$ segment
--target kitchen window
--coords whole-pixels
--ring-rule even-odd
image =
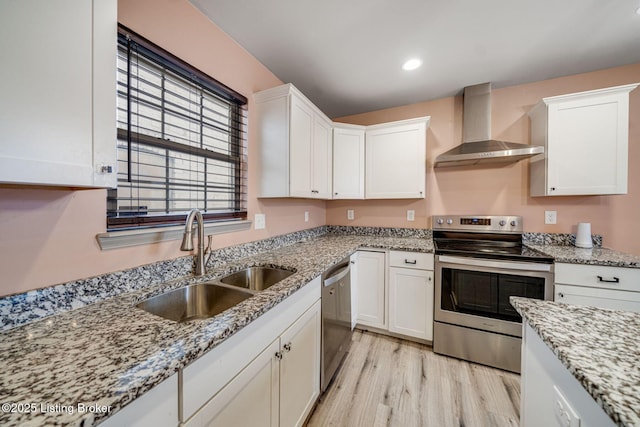
[[[246,174],[247,128],[246,98],[230,89],[136,34],[121,26],[118,37],[118,90],[117,119],[118,181],[117,188],[107,191],[107,231],[163,225],[184,224],[187,212],[199,208],[206,220],[246,219]]]

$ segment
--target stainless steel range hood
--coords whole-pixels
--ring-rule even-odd
[[[544,152],[544,147],[496,140],[491,140],[491,83],[478,84],[464,88],[463,127],[463,143],[456,147],[438,156],[435,160],[434,167],[440,167],[474,165],[482,163],[498,163],[515,162]]]

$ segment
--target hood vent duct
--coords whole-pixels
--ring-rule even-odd
[[[491,83],[484,83],[464,88],[463,124],[463,143],[456,147],[438,156],[433,167],[462,166],[474,165],[482,163],[498,163],[515,162],[544,152],[544,147],[495,140],[491,140]]]

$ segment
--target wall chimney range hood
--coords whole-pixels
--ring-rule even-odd
[[[484,83],[464,88],[463,123],[463,143],[456,147],[440,155],[435,159],[434,167],[465,166],[488,163],[512,163],[544,152],[544,147],[495,140],[491,140],[491,83]]]

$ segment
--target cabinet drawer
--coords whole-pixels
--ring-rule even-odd
[[[419,269],[428,270],[434,270],[434,256],[430,253],[426,253],[402,251],[391,251],[389,257],[389,265],[392,267],[398,267]]]
[[[570,304],[590,306],[611,309],[638,312],[640,312],[640,292],[635,292],[623,291],[588,287],[556,284],[555,288],[554,297],[554,301]]]
[[[588,265],[556,263],[555,268],[555,283],[619,290],[640,292],[640,269],[630,268]]]

